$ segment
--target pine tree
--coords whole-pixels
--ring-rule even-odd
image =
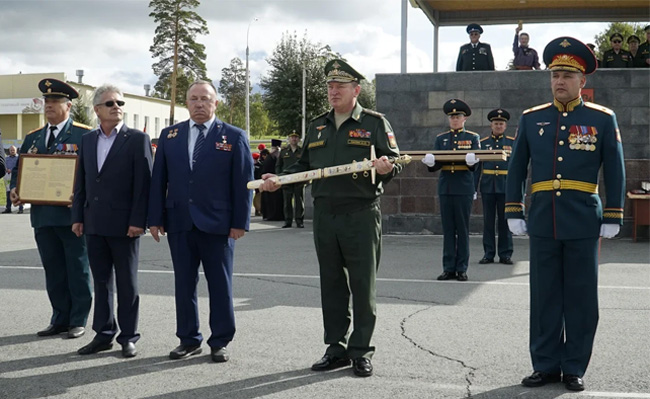
[[[235,111],[236,108],[245,104],[246,88],[246,72],[242,60],[237,57],[231,60],[229,67],[222,69],[222,77],[219,84],[219,93],[224,99],[229,108],[229,117],[227,122],[232,124]]]

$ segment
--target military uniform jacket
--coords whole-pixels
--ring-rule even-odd
[[[647,68],[650,67],[650,65],[646,63],[646,61],[650,56],[650,42],[647,41],[642,44],[639,47],[637,51],[637,56],[633,58],[635,58],[635,61],[638,59],[643,61],[639,61],[638,65],[644,64],[642,66]],[[637,64],[635,63],[635,67]]]
[[[475,178],[480,188],[481,193],[486,194],[505,194],[506,182],[509,158],[504,161],[484,161],[480,162],[476,169]],[[493,134],[480,140],[480,148],[483,150],[502,150],[511,151],[514,141],[514,137],[504,135],[496,136]]]
[[[624,160],[620,134],[614,112],[594,103],[584,103],[579,97],[565,106],[556,101],[525,110],[520,120],[509,167],[507,180],[505,213],[507,218],[524,218],[524,194],[529,162],[531,171],[531,201],[528,216],[528,231],[530,235],[562,240],[592,238],[598,237],[601,223],[622,224],[625,184]],[[606,204],[604,210],[598,192],[598,175],[602,165],[605,184]]]
[[[311,121],[306,134],[305,141],[300,159],[294,164],[283,172],[287,174],[345,164],[370,158],[370,146],[374,144],[377,158],[385,155],[390,158],[399,157],[399,151],[393,130],[388,121],[379,113],[363,108],[357,103],[350,116],[337,130],[335,121],[334,110],[321,115]],[[370,176],[362,173],[331,177],[312,181],[312,195],[314,199],[323,198],[339,200],[344,199],[374,199],[383,193],[383,185],[403,169],[401,164],[395,164],[391,173],[376,176],[376,184],[372,184]]]
[[[286,169],[298,161],[300,157],[302,152],[302,148],[298,145],[296,151],[292,151],[290,146],[281,149],[278,159],[276,163],[276,174],[280,174]]]
[[[486,43],[482,43],[478,42],[476,48],[474,48],[471,43],[461,46],[457,61],[456,71],[490,70],[495,70],[493,58],[490,45]]]
[[[26,136],[20,150],[20,154],[48,154],[63,153],[76,154],[81,144],[81,137],[86,133],[93,129],[89,126],[78,123],[69,119],[58,134],[49,152],[46,145],[47,125],[33,131]],[[30,212],[30,219],[33,228],[37,228],[49,226],[71,226],[72,222],[71,209],[65,206],[33,205]],[[20,157],[12,172],[11,189],[16,186],[20,161]],[[66,199],[73,193],[65,193]]]
[[[442,162],[436,161],[433,167],[428,167],[429,172],[433,172],[441,169],[438,185],[438,195],[473,195],[475,192],[475,185],[473,173],[477,165],[470,167],[464,161]],[[476,150],[480,149],[479,134],[463,129],[458,130],[452,130],[439,134],[436,138],[434,145],[434,150]]]
[[[617,54],[613,50],[609,50],[604,53],[601,65],[602,68],[624,68],[633,67],[633,59],[632,55],[628,51],[622,50]]]

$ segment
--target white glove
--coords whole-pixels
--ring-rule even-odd
[[[526,223],[524,219],[509,219],[507,220],[509,229],[512,233],[514,235],[525,235],[527,232],[527,228]]]
[[[432,154],[429,153],[424,156],[424,158],[420,161],[429,167],[433,167],[435,163],[435,156]]]
[[[602,224],[601,227],[600,232],[600,236],[604,238],[612,238],[618,234],[620,230],[620,225],[616,224]]]
[[[469,166],[473,166],[474,165],[480,161],[480,159],[476,157],[475,153],[467,153],[465,157],[466,164]]]
[[[477,192],[475,192],[473,196],[473,200],[477,200],[478,196],[477,197]]]

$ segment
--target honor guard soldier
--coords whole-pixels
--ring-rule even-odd
[[[586,76],[597,69],[595,57],[586,45],[571,37],[560,37],[550,42],[544,50],[543,58],[550,71],[554,101],[525,110],[519,123],[508,172],[506,187],[506,214],[510,230],[516,235],[528,234],[530,238],[530,350],[534,373],[521,381],[524,386],[536,387],[563,380],[568,390],[584,391],[583,377],[589,363],[598,321],[597,279],[598,271],[599,237],[611,238],[617,234],[622,223],[625,186],[624,160],[620,133],[614,112],[608,108],[581,100],[581,90],[586,84]],[[532,182],[528,225],[525,220],[524,196],[529,164]],[[606,204],[603,210],[598,188],[599,172],[602,168],[605,184]]]
[[[37,205],[31,207],[30,218],[46,278],[46,288],[53,311],[48,327],[36,334],[40,336],[49,336],[67,332],[68,338],[77,338],[85,333],[85,327],[92,300],[89,267],[85,240],[84,236],[77,237],[72,230],[72,219],[71,210],[68,206]],[[83,134],[91,130],[91,127],[75,122],[70,118],[71,100],[79,96],[78,92],[67,83],[50,78],[39,81],[38,87],[43,94],[45,104],[44,111],[48,124],[29,133],[25,138],[20,150],[20,154],[76,154]],[[16,205],[22,204],[16,186],[21,158],[12,171],[11,190],[11,200]],[[66,199],[73,193],[65,193]]]
[[[335,59],[326,64],[325,69],[329,102],[333,109],[312,120],[307,131],[301,159],[284,172],[287,174],[345,164],[369,158],[371,146],[375,147],[377,159],[374,163],[377,175],[374,184],[369,173],[357,173],[314,180],[312,187],[314,202],[314,238],[320,271],[321,298],[325,334],[326,354],[312,366],[312,370],[321,371],[349,365],[352,358],[354,374],[361,377],[373,375],[371,360],[376,349],[370,344],[376,321],[376,274],[379,266],[381,243],[381,216],[379,196],[383,193],[383,186],[401,170],[401,165],[390,163],[388,157],[399,157],[398,146],[391,126],[382,114],[362,107],[356,100],[362,88],[359,83],[364,77],[344,61]],[[276,190],[280,187],[271,179],[274,175],[266,174],[261,190]],[[350,334],[350,321],[354,326]]]
[[[483,161],[477,167],[475,177],[479,182],[478,186],[481,193],[484,226],[483,233],[483,241],[484,255],[478,264],[489,264],[494,262],[494,258],[497,251],[495,233],[495,216],[498,221],[497,225],[498,231],[498,247],[499,263],[513,265],[511,258],[513,251],[512,235],[509,230],[505,215],[505,187],[508,170],[508,160],[504,161]],[[507,122],[510,118],[508,111],[501,109],[496,109],[489,112],[487,118],[490,122],[492,131],[491,135],[480,140],[482,150],[502,150],[511,151],[514,137],[504,135],[507,126]]]
[[[479,42],[480,35],[484,32],[480,25],[474,23],[468,25],[466,30],[470,38],[470,43],[461,46],[457,61],[456,71],[495,70],[493,56],[491,51],[491,47],[489,44]]]
[[[286,184],[282,186],[282,191],[283,195],[285,224],[281,227],[286,228],[291,227],[294,217],[298,228],[304,228],[304,197],[305,183],[295,183],[293,184]],[[298,144],[300,139],[300,135],[294,131],[288,135],[288,145],[281,150],[276,165],[276,173],[280,174],[296,162],[301,157],[302,149]]]
[[[633,67],[633,62],[632,55],[627,51],[622,49],[623,36],[619,33],[615,33],[610,36],[611,49],[606,51],[603,55],[601,66],[603,68],[629,68]]]
[[[443,273],[436,279],[441,280],[457,279],[459,281],[466,281],[469,258],[469,221],[475,189],[473,173],[479,160],[472,151],[466,154],[464,162],[437,162],[433,154],[426,154],[422,161],[428,168],[429,172],[441,171],[438,182],[438,191],[443,231]],[[443,109],[449,120],[450,130],[437,136],[434,145],[434,150],[480,150],[479,136],[477,133],[466,130],[464,126],[466,120],[471,114],[471,109],[467,104],[458,99],[451,99],[444,104]]]

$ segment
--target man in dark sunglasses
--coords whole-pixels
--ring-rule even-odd
[[[613,33],[610,37],[611,49],[605,52],[601,64],[601,68],[633,68],[633,59],[631,55],[628,51],[622,49],[623,37],[620,33]]]
[[[152,156],[149,136],[141,131],[127,127],[123,120],[124,114],[121,107],[125,105],[120,89],[111,85],[103,85],[96,89],[93,102],[99,125],[97,129],[83,136],[78,162],[72,213],[72,231],[79,237],[85,233],[91,270],[93,275],[95,298],[93,328],[96,334],[92,341],[78,350],[80,355],[87,355],[111,349],[113,338],[122,346],[122,357],[130,358],[137,355],[135,344],[140,338],[138,331],[139,297],[137,283],[139,240],[145,229],[152,165]],[[117,321],[114,315],[113,304],[114,284],[117,292]]]
[[[470,43],[461,46],[457,61],[456,71],[492,70],[495,70],[493,57],[490,45],[486,43],[479,42],[480,36],[483,32],[482,27],[478,24],[472,23],[467,26],[466,30],[470,38]]]

